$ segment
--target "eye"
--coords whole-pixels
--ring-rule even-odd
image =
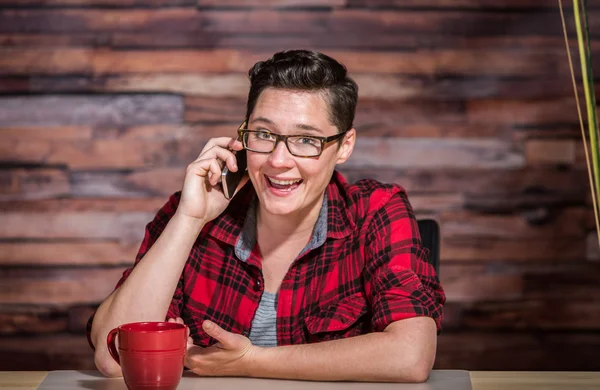
[[[270,141],[275,139],[275,138],[271,133],[264,131],[259,131],[255,133],[256,138],[260,140],[268,140]]]
[[[295,140],[296,143],[306,145],[314,145],[312,146],[319,144],[319,140],[316,139],[311,137],[300,137]]]

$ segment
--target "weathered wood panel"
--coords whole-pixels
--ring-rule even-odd
[[[97,242],[65,241],[60,242],[0,242],[0,265],[17,267],[36,266],[90,266],[131,264],[138,250],[139,243],[123,243],[111,241]]]
[[[535,210],[535,213],[525,213],[509,215],[491,215],[479,214],[462,211],[447,210],[442,212],[440,216],[440,224],[446,238],[458,236],[479,237],[492,237],[501,238],[518,237],[524,239],[549,239],[573,237],[585,237],[589,217],[594,214],[590,208],[570,208],[566,207],[559,211],[543,210]]]
[[[225,33],[195,34],[173,31],[139,32],[86,32],[75,35],[66,33],[0,33],[0,47],[25,49],[35,47],[46,49],[53,48],[97,48],[101,47],[127,49],[135,48],[146,49],[171,49],[175,48],[188,49],[223,49],[228,48],[274,52],[292,47],[303,47],[317,49],[356,50],[375,49],[388,51],[397,50],[414,50],[447,48],[465,49],[469,50],[494,48],[499,49],[528,49],[551,48],[556,49],[564,46],[564,39],[559,36],[526,36],[510,35],[494,36],[448,35],[443,33],[422,35],[418,34],[402,34],[382,32],[372,32],[360,35],[334,32],[326,35],[308,32],[301,35],[271,34],[229,34]],[[600,42],[592,40],[592,49],[597,51]]]
[[[517,77],[516,82],[511,76],[499,83],[493,76],[474,76],[462,75],[452,78],[440,78],[424,75],[397,74],[393,75],[377,74],[362,74],[354,77],[361,89],[361,97],[365,98],[406,100],[415,99],[429,99],[435,102],[441,100],[454,100],[459,101],[468,98],[538,99],[563,97],[571,92],[570,81],[563,75],[551,80],[532,77]],[[230,74],[218,74],[195,73],[191,74],[160,74],[108,76],[88,75],[90,76],[35,75],[24,78],[20,76],[10,76],[0,77],[0,90],[16,93],[33,92],[65,93],[88,92],[173,92],[210,97],[232,97],[243,98],[249,85],[246,76],[240,73]],[[375,87],[385,85],[389,88],[385,91]],[[221,89],[214,80],[224,83]]]
[[[422,34],[441,33],[463,35],[504,35],[507,31],[522,35],[535,31],[535,35],[556,35],[562,32],[554,11],[531,14],[516,12],[497,13],[483,11],[477,12],[443,11],[405,11],[401,12],[386,10],[336,10],[326,13],[304,11],[290,12],[270,10],[220,11],[205,10],[199,11],[193,8],[165,8],[156,10],[140,9],[123,10],[73,9],[51,9],[47,10],[31,9],[8,9],[0,12],[0,33],[47,32],[51,33],[88,31],[105,32],[170,31],[197,33],[224,33],[233,34],[256,33],[268,34],[285,32],[289,34],[344,32],[356,35],[357,31],[408,33],[418,33]],[[595,31],[598,22],[597,11],[593,10],[589,14],[590,30]],[[569,30],[573,32],[573,22],[571,18],[567,22]]]
[[[185,175],[185,169],[183,168],[160,168],[128,173],[116,172],[102,172],[98,173],[92,172],[75,172],[72,176],[72,194],[79,197],[94,197],[98,196],[107,197],[130,197],[167,196],[182,189]]]
[[[26,212],[4,212],[2,218],[4,222],[0,227],[0,239],[78,239],[109,240],[118,240],[125,243],[139,242],[143,236],[143,227],[154,218],[154,213],[142,212],[118,213],[112,212],[82,211],[80,212],[46,212],[42,213]]]
[[[489,9],[487,8],[502,10],[507,9],[530,8],[537,9],[558,7],[558,2],[551,0],[347,0],[348,6],[359,7],[365,6],[368,7],[375,7],[380,6],[388,8],[395,7],[401,9],[405,7],[410,8],[418,6],[432,8],[447,8]],[[591,7],[600,5],[599,0],[591,0],[586,3]],[[226,0],[225,2],[243,3],[243,0]],[[565,2],[563,6],[567,9],[573,5]],[[221,0],[210,0],[216,3]],[[207,1],[205,0],[198,0],[201,2]]]
[[[288,8],[301,7],[340,7],[349,6],[353,8],[365,7],[372,8],[377,7],[394,8],[412,8],[416,6],[434,8],[501,9],[555,8],[558,4],[551,0],[421,0],[125,0],[121,1],[113,0],[0,0],[0,5],[13,7],[24,6],[28,7],[35,6],[97,6],[128,7],[140,6],[149,7],[171,6],[175,5],[182,6],[190,6],[195,4],[201,8],[234,8],[239,7],[243,8],[250,7]],[[591,0],[586,3],[591,7],[600,6],[598,0]],[[566,3],[565,8],[573,7],[570,3]]]
[[[444,227],[442,231],[441,250],[441,256],[444,261],[454,261],[478,263],[484,261],[493,261],[505,263],[520,262],[532,263],[537,262],[543,267],[550,263],[558,261],[572,261],[583,262],[586,258],[586,250],[584,246],[584,238],[555,238],[549,239],[544,237],[535,239],[523,239],[516,234],[510,239],[504,239],[496,237],[467,236],[459,237],[446,237],[447,231]]]
[[[94,136],[95,128],[84,126],[60,126],[40,125],[42,126],[22,127],[14,126],[0,127],[0,137],[4,140],[13,139],[46,140],[83,140],[90,139]],[[111,129],[102,127],[99,131],[108,133]]]
[[[28,336],[17,337],[13,336],[0,337],[0,370],[45,370],[67,369],[95,370],[93,352],[89,345],[85,336],[60,333],[55,335],[38,335],[34,337]]]
[[[39,199],[69,195],[70,191],[69,175],[64,170],[52,169],[12,169],[10,170],[0,170],[0,201],[19,199]]]
[[[122,92],[143,92],[148,93],[167,92],[171,93],[223,97],[236,97],[240,98],[246,95],[249,87],[249,82],[246,75],[240,74],[221,74],[217,75],[201,74],[161,74],[157,75],[127,75],[105,79],[100,85],[93,89],[100,91],[124,93]]]
[[[143,228],[154,216],[154,212],[144,211],[85,210],[70,211],[66,210],[50,211],[40,211],[28,209],[17,211],[12,206],[10,210],[3,210],[3,219],[5,223],[0,228],[0,238],[9,239],[25,238],[30,239],[79,239],[120,240],[126,243],[136,242],[143,235]],[[583,257],[585,254],[585,242],[591,210],[582,208],[570,208],[558,213],[548,213],[534,220],[527,215],[501,216],[487,215],[450,210],[440,210],[441,227],[445,238],[477,238],[518,239],[545,239],[580,238]]]
[[[587,237],[586,244],[587,242],[586,249],[586,256],[587,260],[596,262],[600,261],[600,242],[599,244],[600,238],[595,230],[589,233]]]
[[[99,76],[114,74],[208,73],[246,72],[256,62],[270,56],[270,52],[255,53],[233,50],[212,50],[126,51],[75,49],[42,50],[38,49],[5,49],[0,52],[0,75],[52,74],[57,75],[73,73],[88,74]],[[453,49],[423,50],[405,53],[383,53],[326,51],[329,55],[343,62],[349,69],[353,69],[358,83],[369,86],[362,73],[386,74],[432,75],[437,74],[479,76],[491,75],[496,76],[537,76],[567,74],[564,50],[531,48],[525,51],[517,49],[513,50],[490,48],[476,51]]]
[[[578,149],[584,145],[580,139],[533,139],[525,142],[525,153],[527,161],[529,165],[546,165],[550,164],[571,165],[577,162]]]
[[[600,343],[600,334],[596,332],[575,333],[553,332],[515,332],[511,331],[501,332],[470,332],[442,333],[438,339],[438,348],[435,367],[440,369],[459,368],[473,370],[497,370],[499,366],[506,370],[563,370],[568,371],[595,370],[597,366],[596,356]]]
[[[180,97],[165,95],[136,95],[123,96],[110,95],[106,96],[38,96],[0,97],[0,127],[96,125],[97,126],[123,126],[143,124],[157,124],[180,123],[183,117],[183,102]]]
[[[85,333],[87,321],[97,308],[98,304],[88,305],[71,305],[67,306],[53,305],[45,306],[37,305],[10,304],[6,305],[0,305],[0,335],[27,335],[53,334],[65,332],[78,333]]]
[[[600,302],[580,302],[556,299],[554,300],[533,300],[506,302],[489,302],[468,306],[462,310],[460,323],[456,324],[445,324],[444,328],[448,330],[456,329],[509,330],[532,329],[564,331],[573,331],[578,330],[583,331],[596,329],[598,321],[598,310]]]
[[[350,162],[339,167],[353,181],[364,176],[405,186],[418,217],[430,217],[442,222],[441,278],[449,298],[436,367],[478,369],[598,369],[599,311],[600,258],[584,160],[556,1],[512,0],[289,0],[123,0],[0,0],[0,110],[0,240],[0,368],[22,369],[94,368],[90,350],[82,336],[86,321],[96,306],[113,288],[123,268],[132,262],[145,226],[171,193],[181,188],[185,166],[195,158],[208,138],[233,134],[245,111],[248,67],[281,49],[299,47],[320,49],[343,61],[359,84],[361,97],[355,122],[360,141]],[[593,55],[600,53],[598,0],[589,0]],[[515,359],[514,350],[523,351],[523,359]],[[571,51],[577,47],[571,33]]]
[[[353,158],[347,161],[346,165],[352,167],[437,168],[452,167],[470,169],[474,167],[478,169],[494,168],[503,169],[515,169],[525,166],[524,156],[518,151],[513,150],[513,144],[493,139],[485,140],[461,140],[451,139],[441,140],[419,139],[410,139],[358,138],[353,153]]]
[[[551,167],[539,167],[510,170],[499,170],[491,169],[469,170],[441,168],[437,169],[418,169],[414,168],[400,169],[384,169],[350,168],[342,164],[340,169],[350,181],[354,181],[364,178],[372,178],[385,182],[399,183],[412,192],[464,192],[468,194],[484,194],[488,196],[508,196],[522,194],[570,193],[577,194],[585,194],[588,189],[587,172],[581,169],[559,169]]]
[[[54,307],[13,305],[0,305],[0,335],[6,335],[32,333],[38,334],[63,332],[68,330],[68,315],[67,310]]]
[[[443,271],[440,269],[440,279],[443,285],[447,298],[449,302],[472,302],[494,300],[517,300],[521,298],[523,294],[523,276],[515,270],[501,271],[496,271],[491,267],[487,267],[484,265],[449,265],[443,264]]]
[[[0,0],[0,5],[11,7],[23,7],[27,8],[36,6],[53,7],[83,6],[90,7],[98,6],[111,7],[120,7],[124,8],[141,6],[146,7],[175,6],[190,6],[195,4],[197,0]]]
[[[524,299],[542,300],[568,299],[579,300],[590,294],[598,292],[599,287],[587,284],[580,286],[574,285],[579,281],[591,281],[598,277],[598,271],[581,276],[582,265],[566,263],[562,266],[548,265],[547,269],[535,270],[519,264],[502,266],[493,263],[466,265],[443,262],[441,278],[449,302],[461,302],[465,303],[507,301],[517,302]],[[0,292],[0,305],[55,305],[62,306],[99,304],[114,288],[124,269],[134,264],[131,258],[128,264],[101,268],[91,266],[80,268],[27,268],[17,267],[0,269],[0,279],[5,289]],[[544,294],[547,286],[542,283],[543,279],[556,281],[555,295]]]
[[[18,139],[10,139],[0,147],[1,158],[5,161],[12,161],[24,164],[43,164],[66,165],[75,170],[98,169],[127,169],[150,168],[169,166],[186,166],[197,158],[208,138],[202,136],[198,138],[176,140],[102,139],[87,141],[45,142],[26,141]],[[413,138],[405,140],[385,138],[358,138],[351,159],[344,165],[354,168],[375,167],[408,168],[516,169],[525,166],[525,157],[520,151],[516,150],[512,143],[494,139],[481,140],[477,139],[449,139],[441,140]],[[236,127],[231,127],[231,137],[235,134]],[[428,155],[427,159],[420,158]]]
[[[30,201],[24,200],[17,200],[9,202],[0,202],[0,211],[6,212],[54,213],[59,214],[63,212],[68,213],[74,213],[88,211],[103,213],[117,213],[140,212],[154,213],[169,200],[164,197],[158,198],[146,198],[142,200],[131,198],[118,199],[104,198],[68,198],[45,200]]]
[[[435,368],[446,369],[496,370],[500,366],[509,370],[595,370],[595,359],[600,343],[600,336],[596,333],[570,334],[566,335],[562,332],[546,332],[542,334],[535,332],[444,332],[439,336],[437,358]],[[67,367],[71,369],[95,369],[93,362],[93,354],[84,336],[63,334],[55,336],[21,337],[2,338],[0,342],[0,355],[12,357],[1,361],[0,370],[17,370],[27,366],[32,370],[49,370]],[[514,351],[519,351],[519,358],[515,358]],[[575,355],[582,359],[573,359]]]
[[[22,269],[16,268],[0,269],[0,279],[4,288],[0,293],[0,304],[75,305],[99,303],[105,299],[113,290],[125,267],[116,268],[74,269]]]
[[[578,123],[576,104],[574,98],[568,98],[553,100],[524,101],[508,100],[474,100],[469,102],[467,109],[469,120],[474,123],[508,123],[521,125],[534,124],[540,125],[558,123]]]

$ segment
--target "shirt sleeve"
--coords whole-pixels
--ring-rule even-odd
[[[373,212],[373,216],[368,224],[367,236],[365,242],[365,252],[367,259],[365,278],[366,293],[373,309],[372,326],[374,331],[382,331],[390,324],[398,320],[420,316],[433,317],[439,332],[441,328],[443,306],[446,298],[433,266],[427,262],[428,250],[422,246],[417,222],[405,191],[400,186],[385,190],[379,189],[380,193],[371,195],[370,203],[380,204]]]
[[[178,192],[171,196],[162,208],[158,211],[153,220],[146,225],[144,237],[137,254],[133,266],[125,270],[122,276],[115,286],[115,290],[121,286],[129,276],[134,268],[143,258],[160,236],[173,215],[174,215],[180,200],[180,193]],[[179,280],[171,302],[169,306],[166,318],[173,318],[181,316],[181,311],[183,292],[183,274]],[[95,313],[88,320],[86,328],[86,333],[89,345],[94,349],[91,339],[91,329],[93,320]]]

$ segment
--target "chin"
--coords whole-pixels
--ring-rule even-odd
[[[264,210],[270,214],[277,215],[289,215],[293,214],[297,212],[301,209],[301,205],[293,203],[288,200],[284,200],[274,201],[271,199],[263,199],[263,202],[261,202],[261,206],[265,209]]]

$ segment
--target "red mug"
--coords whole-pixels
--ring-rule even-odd
[[[110,331],[107,337],[108,350],[115,361],[120,364],[127,387],[131,390],[145,389],[162,390],[173,390],[177,388],[183,372],[187,340],[187,327],[183,324],[168,322],[139,322],[124,324]],[[118,350],[115,342],[118,335]]]

